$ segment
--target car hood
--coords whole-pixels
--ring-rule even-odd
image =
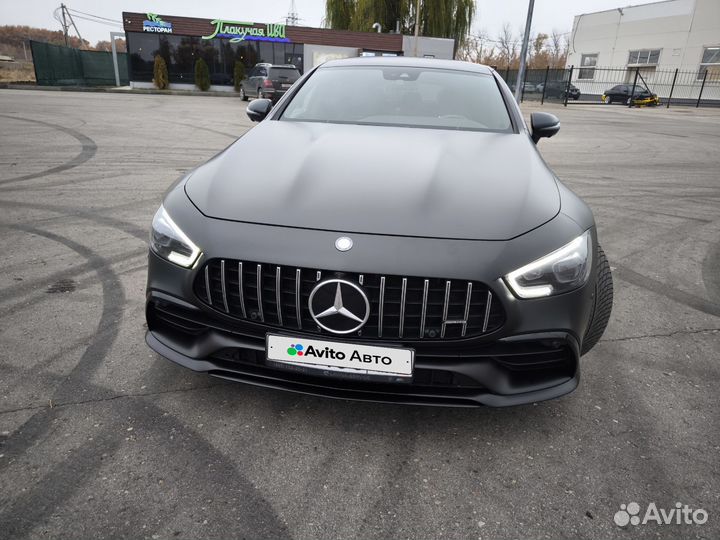
[[[359,233],[482,240],[504,240],[518,236],[552,219],[560,211],[560,197],[554,177],[526,135],[414,128],[352,125],[266,120],[249,131],[239,140],[192,173],[185,187],[187,195],[202,213],[213,218],[272,225]]]

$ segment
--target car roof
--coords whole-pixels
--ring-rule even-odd
[[[332,60],[322,64],[322,68],[329,67],[374,66],[395,66],[408,67],[431,68],[473,72],[487,74],[491,74],[493,70],[489,67],[484,65],[467,62],[451,60],[445,60],[429,58],[420,58],[400,56],[392,57],[384,57],[372,56],[370,57],[355,57],[336,60]]]
[[[262,62],[264,63],[257,63],[254,67],[276,68],[287,69],[293,69],[297,70],[297,67],[293,64],[274,64],[268,63]]]

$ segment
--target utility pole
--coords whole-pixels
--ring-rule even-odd
[[[525,29],[521,51],[520,63],[519,68],[514,95],[517,103],[520,103],[521,99],[522,91],[524,87],[524,82],[526,67],[526,62],[528,47],[529,36],[531,28],[532,18],[534,6],[534,0],[529,0],[529,4],[528,9]]]
[[[418,55],[419,27],[420,29],[420,0],[416,0],[416,19],[414,37],[414,56],[417,57]]]
[[[62,22],[64,37],[65,45],[67,48],[68,44],[68,25],[66,19],[65,11],[66,9],[64,4],[61,4]]]
[[[71,13],[67,10],[67,7],[63,5],[64,8],[67,12],[68,17],[77,34],[80,41],[80,48],[82,47],[83,41],[82,37],[76,25]]]

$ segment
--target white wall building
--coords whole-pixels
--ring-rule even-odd
[[[707,81],[717,85],[720,81],[720,0],[666,0],[643,5],[633,6],[579,15],[574,18],[573,30],[570,36],[567,67],[574,66],[576,70],[572,79],[580,83],[601,79],[605,72],[593,68],[619,68],[615,75],[618,82],[632,82],[638,67],[644,79],[661,81],[664,86],[668,83],[660,76],[678,69],[686,75],[681,78],[685,86],[702,80],[707,70]]]

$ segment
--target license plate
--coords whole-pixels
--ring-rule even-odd
[[[291,87],[291,84],[287,84],[283,83],[282,85],[281,83],[281,88],[286,89]]]
[[[271,361],[317,369],[345,371],[349,373],[387,375],[406,377],[412,377],[414,358],[414,350],[394,347],[383,347],[331,341],[267,334],[266,339],[267,360]]]

